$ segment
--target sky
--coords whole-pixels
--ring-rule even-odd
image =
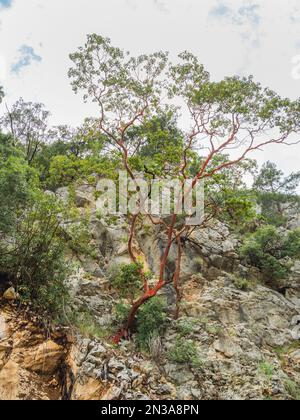
[[[6,103],[11,106],[20,96],[26,100],[42,102],[52,112],[52,124],[79,125],[86,116],[97,115],[94,106],[84,104],[79,96],[74,96],[67,75],[70,64],[69,55],[85,42],[86,34],[95,32],[110,38],[114,45],[128,50],[134,54],[147,53],[159,50],[168,50],[173,60],[180,51],[188,50],[197,55],[215,81],[230,75],[253,75],[256,80],[285,96],[296,100],[300,95],[300,0],[294,0],[50,0],[0,0],[0,85],[4,86]],[[258,161],[273,160],[286,172],[299,170],[300,145],[294,147],[278,146],[259,154]],[[0,112],[4,111],[4,102],[0,107]]]

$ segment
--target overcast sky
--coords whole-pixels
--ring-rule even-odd
[[[124,0],[0,0],[0,85],[4,86],[7,104],[11,104],[21,96],[26,100],[43,102],[52,114],[52,123],[57,124],[65,123],[73,125],[79,125],[84,117],[95,113],[94,109],[82,103],[81,99],[73,94],[66,74],[70,65],[68,55],[85,42],[86,34],[95,32],[111,38],[114,44],[135,53],[146,53],[161,49],[170,51],[172,57],[184,50],[189,50],[198,56],[214,79],[218,80],[224,76],[236,74],[243,75],[253,74],[255,79],[272,88],[282,95],[294,98],[300,97],[300,60],[300,0]],[[263,154],[258,158],[275,160],[285,171],[299,170],[300,146],[291,148],[280,146]]]

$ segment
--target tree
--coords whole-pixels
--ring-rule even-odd
[[[77,182],[95,182],[95,177],[91,176],[96,173],[110,178],[116,172],[115,169],[120,158],[107,149],[107,144],[105,136],[101,135],[94,127],[95,123],[92,119],[87,119],[81,127],[73,128],[66,126],[58,126],[49,130],[49,142],[41,145],[41,150],[34,160],[33,166],[39,170],[41,180],[44,186],[49,189],[56,189]]]
[[[245,257],[252,265],[260,269],[266,281],[272,285],[276,282],[285,279],[290,273],[290,267],[285,258],[299,258],[300,254],[300,230],[298,229],[291,231],[284,235],[273,226],[264,226],[246,238],[241,249],[241,255]]]
[[[262,167],[255,180],[253,187],[256,192],[258,197],[258,201],[262,208],[262,213],[269,223],[281,224],[287,220],[288,211],[294,211],[300,208],[300,198],[297,191],[300,181],[300,172],[290,174],[289,176],[285,177],[283,172],[277,168],[276,164],[268,161]]]
[[[143,140],[139,137],[133,141],[129,134],[135,129],[145,125],[166,110],[175,114],[174,107],[180,103],[183,112],[190,117],[190,122],[184,130],[177,175],[182,183],[190,174],[190,155],[196,152],[200,155],[194,170],[194,175],[189,192],[194,191],[202,180],[210,179],[221,171],[240,163],[252,152],[268,145],[287,143],[292,134],[299,133],[300,102],[281,98],[269,89],[265,89],[251,78],[230,77],[216,83],[211,81],[209,74],[194,56],[186,52],[179,56],[179,62],[173,65],[168,62],[168,55],[162,52],[134,57],[112,46],[109,39],[94,34],[88,36],[86,45],[70,56],[73,65],[69,72],[73,88],[76,93],[84,91],[84,100],[90,99],[99,105],[100,115],[98,125],[100,132],[106,135],[109,141],[122,155],[124,166],[131,180],[136,181],[135,171],[130,162]],[[165,236],[165,244],[161,254],[159,275],[155,286],[150,286],[142,269],[139,271],[143,282],[143,293],[133,304],[126,323],[120,332],[115,336],[115,342],[127,337],[135,322],[136,316],[141,306],[155,296],[167,283],[166,272],[171,250],[177,247],[177,258],[173,278],[173,282],[179,303],[181,296],[179,284],[183,249],[186,238],[196,229],[190,226],[178,215],[181,202],[181,197],[174,207],[172,214],[166,218],[154,218],[152,214],[147,215],[153,224],[160,227]],[[133,263],[137,263],[137,257],[134,252],[133,243],[137,223],[143,223],[144,217],[139,213],[131,216],[128,247]],[[229,160],[211,165],[213,159],[229,151],[233,151]],[[179,308],[177,304],[176,317]]]
[[[28,167],[25,157],[21,149],[14,146],[13,138],[9,135],[0,134],[0,239],[3,238],[3,234],[7,235],[12,233],[15,226],[16,222],[24,210],[24,208],[30,198],[31,191],[30,187],[35,181],[36,174],[32,169]]]
[[[43,104],[39,103],[25,102],[21,97],[13,106],[10,111],[7,107],[7,112],[0,120],[0,124],[7,129],[14,139],[16,145],[19,141],[24,147],[27,161],[31,164],[40,150],[42,144],[46,142],[48,138],[48,120],[50,113],[46,111]]]

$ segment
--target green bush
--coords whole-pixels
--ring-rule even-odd
[[[14,231],[14,240],[10,242],[2,242],[0,246],[0,272],[6,273],[12,283],[18,290],[23,301],[30,304],[35,309],[52,318],[61,317],[68,299],[68,292],[64,282],[68,269],[65,259],[66,244],[60,237],[61,216],[63,211],[63,206],[58,203],[55,198],[39,191],[34,191],[30,202],[18,219]]]
[[[120,297],[129,299],[132,302],[136,294],[140,289],[142,285],[142,281],[140,271],[142,265],[132,263],[130,264],[124,264],[119,267],[113,269],[110,274],[111,283],[114,288],[119,291]]]
[[[231,275],[230,277],[232,281],[236,288],[242,291],[246,291],[250,290],[252,285],[250,281],[248,279],[240,277],[234,276],[236,275]]]
[[[289,267],[282,260],[287,257],[292,258],[298,258],[300,255],[300,230],[295,230],[285,235],[281,233],[273,226],[266,226],[259,229],[253,234],[250,235],[245,241],[240,251],[242,256],[246,258],[249,263],[261,270],[265,277],[271,280],[281,280],[287,277],[289,273]]]
[[[41,190],[36,170],[31,168],[25,158],[24,151],[8,136],[0,135],[0,270],[14,287],[18,289],[22,302],[29,303],[35,309],[52,318],[62,317],[68,298],[68,293],[64,283],[68,268],[64,258],[66,244],[61,235],[61,222],[66,212],[65,208],[52,195],[46,194]]]
[[[168,353],[168,359],[173,362],[180,364],[188,364],[195,368],[200,367],[202,364],[198,352],[197,348],[194,342],[190,340],[186,340],[182,338],[177,338],[175,343]]]
[[[130,310],[130,305],[123,302],[120,302],[116,305],[115,310],[115,319],[118,326],[122,327],[128,317]]]
[[[140,347],[144,350],[149,350],[149,342],[154,335],[158,336],[162,333],[164,326],[166,320],[165,303],[162,299],[157,297],[154,297],[151,299],[142,306],[140,308],[137,315],[137,342]]]
[[[176,329],[178,332],[182,337],[186,337],[192,334],[193,333],[198,322],[199,321],[193,318],[185,318],[187,317],[179,319],[176,325]]]

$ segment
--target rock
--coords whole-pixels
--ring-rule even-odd
[[[166,372],[169,378],[170,377],[175,384],[180,385],[187,383],[192,380],[194,379],[194,377],[192,373],[189,369],[189,368],[184,366],[182,367],[179,366],[174,364],[167,364],[165,367]]]
[[[95,347],[93,347],[89,354],[97,358],[98,357],[102,357],[107,353],[107,349],[102,345],[100,344],[96,344]]]
[[[300,340],[300,325],[296,326],[295,326],[292,331],[291,334],[293,339],[296,340]]]
[[[297,350],[290,354],[290,358],[297,364],[300,366],[300,349],[298,350]]]
[[[3,315],[0,314],[0,344],[1,342],[6,336],[7,332],[6,329],[7,331],[6,321]]]
[[[0,400],[16,400],[19,392],[20,379],[20,369],[19,365],[12,361],[9,361],[0,372]]]
[[[103,400],[102,396],[105,391],[106,386],[98,380],[91,378],[87,378],[89,379],[78,381],[76,381],[74,389],[72,395],[72,400],[80,400],[84,401],[97,400]]]
[[[18,299],[19,297],[19,295],[18,295],[13,287],[12,287],[8,289],[7,289],[3,295],[3,298],[8,301],[12,302]]]
[[[22,367],[30,371],[46,375],[52,375],[58,370],[61,361],[64,355],[63,348],[51,340],[49,340],[36,347],[31,349],[30,353],[26,354],[22,361],[22,356],[20,359],[20,363]]]
[[[240,347],[233,342],[229,337],[224,336],[220,338],[214,343],[214,349],[218,352],[224,354],[225,356],[230,358],[235,356],[241,351]]]
[[[92,186],[86,185],[82,185],[84,186],[76,187],[74,194],[74,198],[75,204],[78,208],[82,208],[95,204],[94,194],[94,190]],[[68,187],[63,187],[58,189],[57,188],[56,195],[57,197],[67,204],[70,196]]]
[[[48,367],[57,363],[56,370],[60,365],[62,360],[57,358],[53,349],[58,350],[57,345],[50,345],[50,341],[45,341],[44,335],[39,327],[23,319],[22,314],[18,313],[10,306],[6,306],[4,310],[0,309],[0,314],[2,338],[0,340],[0,400],[52,400],[61,398],[58,377],[53,377],[53,369]],[[41,358],[41,353],[36,350],[41,346],[48,349],[52,348],[52,352],[46,352],[46,357]],[[36,372],[34,368],[40,365]],[[53,386],[55,382],[58,386]]]

